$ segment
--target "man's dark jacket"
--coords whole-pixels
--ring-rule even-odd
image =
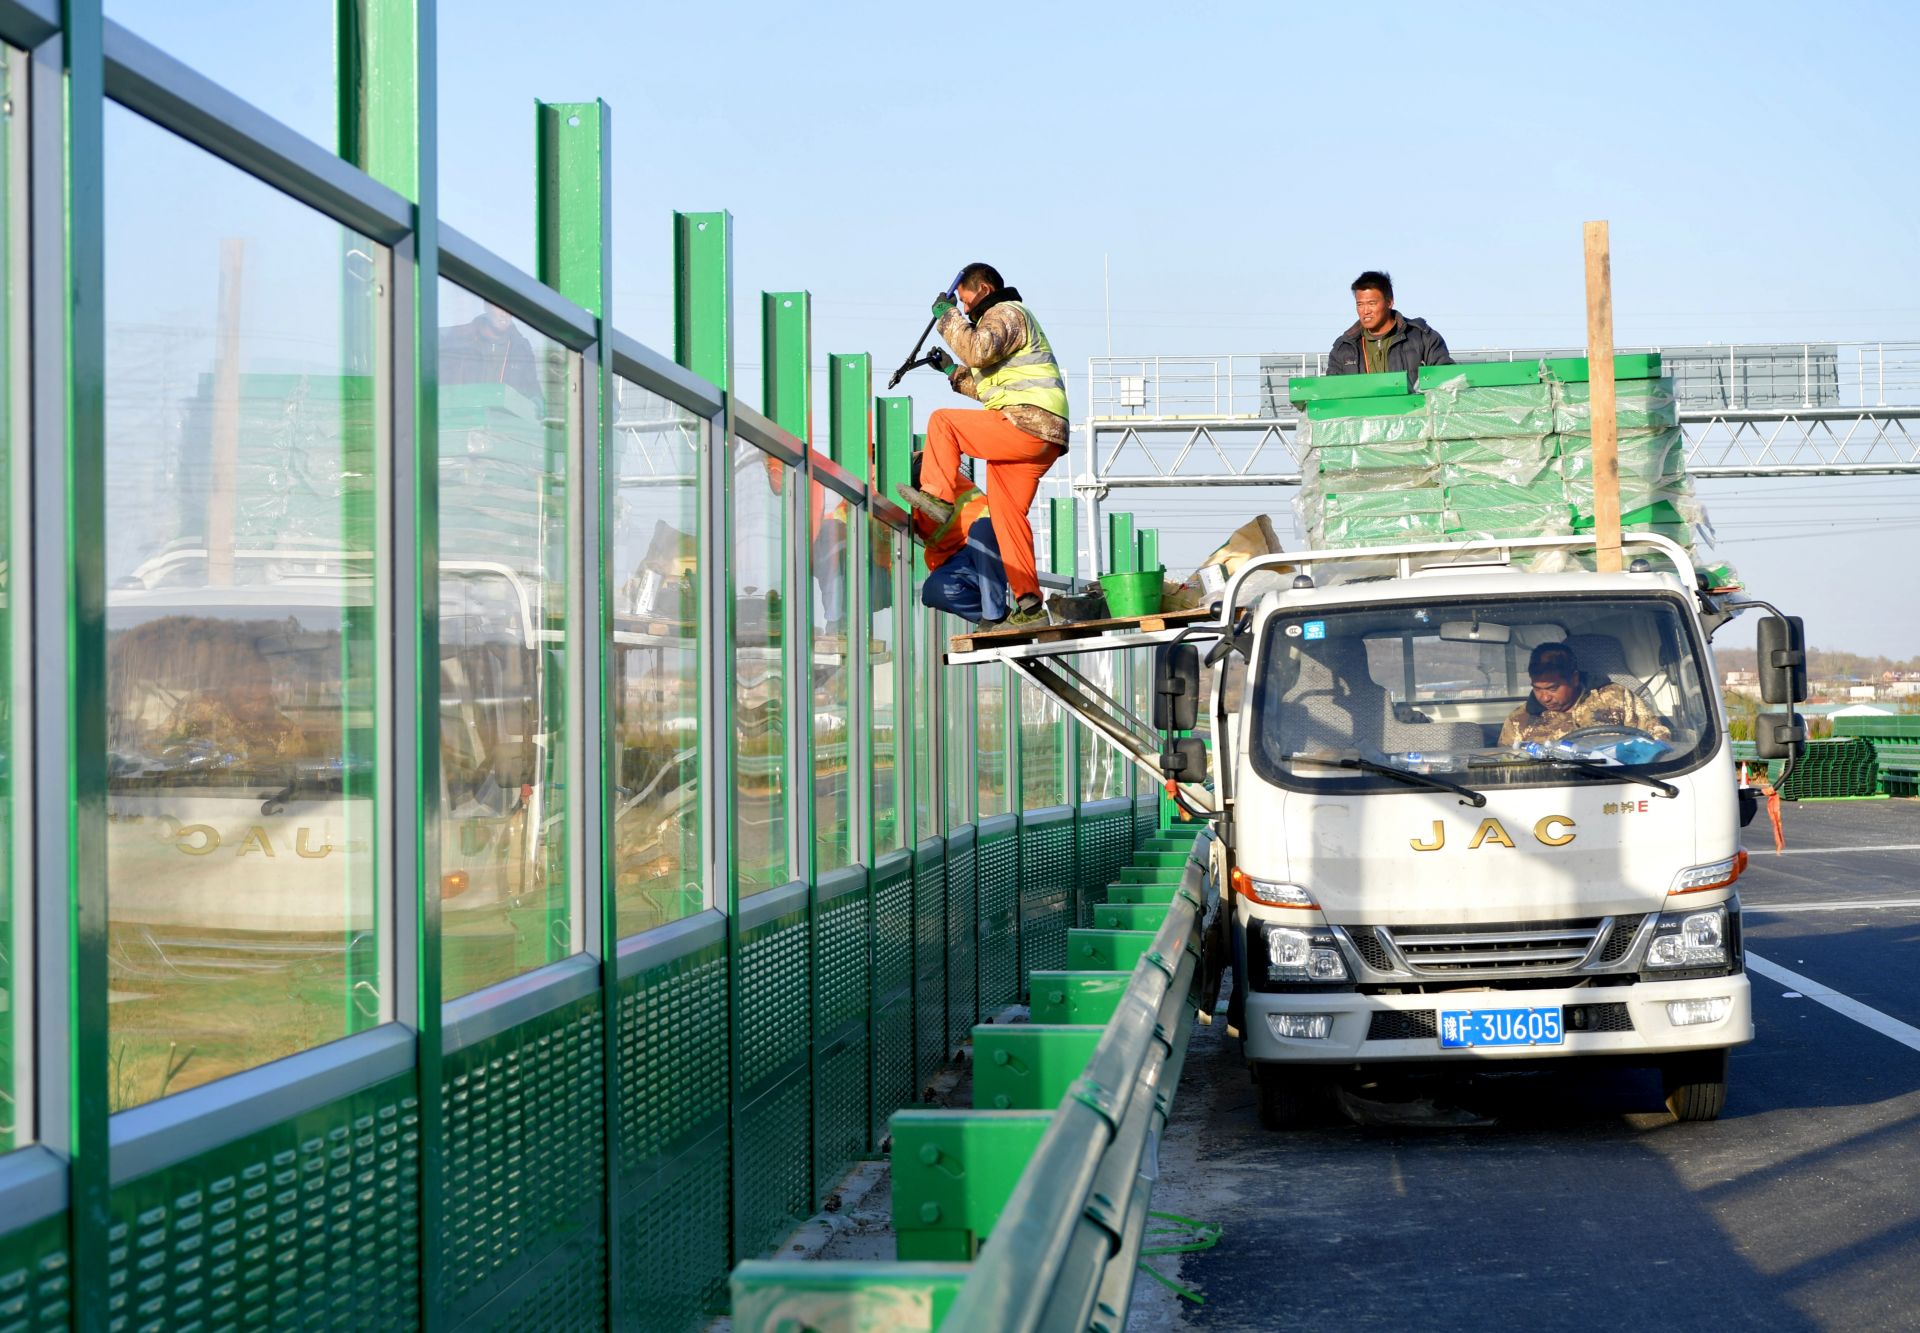
[[[1449,365],[1454,363],[1443,337],[1422,319],[1397,315],[1399,327],[1387,355],[1388,369],[1404,371],[1408,374],[1410,390],[1416,384],[1418,368],[1428,365]],[[1334,341],[1329,354],[1326,375],[1364,374],[1365,364],[1361,343],[1364,334],[1361,325],[1357,321]]]

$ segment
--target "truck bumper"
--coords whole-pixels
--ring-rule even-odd
[[[1744,973],[1730,976],[1602,988],[1572,987],[1561,990],[1465,991],[1440,995],[1381,995],[1248,992],[1246,999],[1244,1041],[1249,1060],[1304,1064],[1533,1060],[1600,1055],[1622,1057],[1729,1047],[1753,1040],[1750,987]],[[1454,1048],[1442,1047],[1438,1036],[1440,1014],[1476,1008],[1561,1008],[1564,1039],[1558,1044]],[[1324,1040],[1276,1037],[1268,1017],[1284,1013],[1332,1015],[1331,1033]],[[1676,1025],[1670,1020],[1668,1001],[1725,997],[1731,1001],[1726,1016],[1714,1023]]]

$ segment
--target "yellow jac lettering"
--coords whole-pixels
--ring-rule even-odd
[[[297,830],[295,849],[297,855],[304,858],[314,859],[326,857],[333,849],[330,843],[325,843],[317,850],[311,850],[308,845],[309,828],[302,827]]]
[[[1573,841],[1576,835],[1573,831],[1575,827],[1574,821],[1565,816],[1550,816],[1544,817],[1536,823],[1533,830],[1535,838],[1544,845],[1553,846],[1563,846]],[[1551,832],[1549,825],[1563,825],[1567,831],[1557,835]]]
[[[1409,841],[1411,846],[1416,851],[1428,852],[1440,850],[1445,844],[1445,829],[1442,821],[1434,820],[1432,826],[1432,840],[1428,842],[1423,842],[1416,838]]]
[[[275,854],[263,828],[256,825],[250,826],[237,854],[239,856],[246,856],[255,845],[271,859]]]
[[[1498,820],[1494,818],[1488,818],[1482,821],[1470,845],[1469,850],[1477,849],[1489,838],[1510,849],[1514,849],[1514,844]]]
[[[181,826],[174,840],[181,851],[190,855],[202,856],[210,854],[220,846],[221,839],[217,830],[210,826],[202,824]],[[199,845],[189,845],[187,840],[196,837],[200,839]]]

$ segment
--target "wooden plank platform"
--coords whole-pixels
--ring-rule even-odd
[[[1205,607],[1139,616],[1003,628],[950,636],[949,652],[966,653],[998,647],[1053,643],[1093,637],[1120,630],[1155,632],[1176,628],[1208,619],[1212,612]]]

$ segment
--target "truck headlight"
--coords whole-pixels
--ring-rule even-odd
[[[1330,934],[1316,934],[1288,927],[1269,924],[1265,931],[1268,960],[1267,972],[1269,980],[1314,981],[1344,981],[1349,977],[1344,961]]]
[[[1671,894],[1686,894],[1727,887],[1736,881],[1744,871],[1748,862],[1747,852],[1743,849],[1731,856],[1718,861],[1689,868],[1680,872],[1670,890]]]
[[[1261,905],[1306,910],[1317,910],[1318,905],[1305,888],[1296,884],[1261,880],[1250,876],[1236,867],[1229,873],[1232,887],[1243,896]]]
[[[1723,904],[1702,911],[1662,913],[1647,954],[1646,965],[1650,968],[1688,968],[1728,964],[1727,907]]]

